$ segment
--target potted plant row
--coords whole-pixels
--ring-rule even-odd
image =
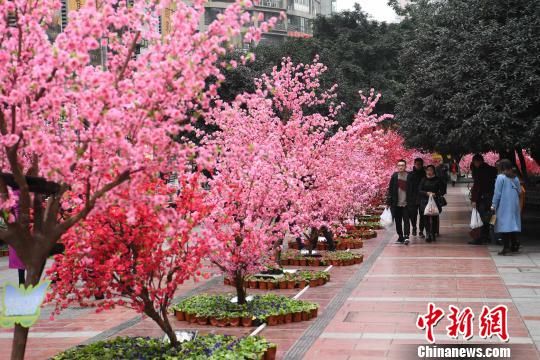
[[[118,358],[127,359],[182,359],[189,360],[208,359],[212,360],[223,359],[231,359],[246,360],[250,359],[275,360],[277,349],[276,345],[259,336],[250,336],[238,337],[214,334],[198,335],[192,340],[182,342],[180,346],[175,347],[160,339],[145,337],[119,337],[90,344],[78,346],[65,351],[53,357],[52,360],[106,359]]]
[[[341,250],[330,252],[321,252],[322,256],[313,258],[303,255],[299,251],[289,250],[282,254],[281,261],[281,265],[304,266],[308,265],[313,266],[326,266],[330,265],[339,266],[346,266],[363,263],[363,255],[354,253],[349,251],[341,251]]]
[[[289,273],[285,273],[283,277],[275,279],[260,277],[255,276],[255,275],[247,277],[245,281],[248,288],[266,290],[303,288],[308,284],[312,287],[322,286],[330,280],[330,273],[323,271],[300,271],[293,274]],[[231,280],[225,277],[224,282],[225,285],[231,285],[233,284]]]
[[[360,238],[364,240],[375,238],[377,235],[376,231],[372,229],[368,229],[362,228],[361,227],[353,230],[349,230],[343,237],[354,238]]]
[[[361,237],[349,238],[343,237],[345,238],[340,238],[335,241],[336,247],[337,250],[358,249],[363,247],[363,243]],[[322,251],[330,249],[327,242],[321,241],[316,244],[317,250]],[[288,245],[290,249],[300,250],[296,241],[290,241]]]
[[[202,325],[210,325],[219,327],[232,326],[242,326],[246,327],[255,326],[265,322],[270,326],[291,322],[300,321],[305,321],[317,316],[318,306],[316,303],[287,298],[289,297],[270,294],[254,296],[252,301],[242,305],[231,302],[233,295],[203,295],[194,296],[183,300],[172,307],[174,313],[177,320]],[[295,316],[296,312],[301,314]]]

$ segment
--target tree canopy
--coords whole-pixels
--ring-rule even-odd
[[[317,54],[320,61],[328,67],[328,71],[321,76],[321,86],[328,87],[338,83],[337,101],[347,104],[337,119],[340,125],[348,125],[352,122],[357,111],[363,106],[357,91],[362,90],[366,93],[372,88],[383,93],[376,110],[377,114],[394,113],[395,106],[401,94],[403,78],[398,62],[401,39],[400,25],[381,23],[372,20],[357,6],[355,10],[338,13],[331,16],[316,18],[314,25],[314,36],[310,38],[288,38],[283,43],[262,44],[254,49],[255,61],[228,71],[224,82],[220,89],[220,95],[227,100],[231,100],[244,90],[253,91],[252,79],[266,72],[270,72],[273,66],[280,63],[282,57],[290,57],[294,63],[310,63]]]
[[[406,76],[404,92],[397,108],[397,120],[408,145],[455,154],[493,150],[502,153],[528,147],[534,155],[540,133],[540,31],[540,3],[534,0],[454,0],[433,2],[426,0],[416,0],[407,8],[402,26],[405,39],[399,61]]]

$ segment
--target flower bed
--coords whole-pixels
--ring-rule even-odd
[[[187,359],[214,359],[260,359],[271,360],[275,358],[276,346],[261,337],[246,337],[238,338],[230,336],[208,334],[197,337],[193,340],[181,343],[178,347],[173,347],[159,339],[154,339],[146,337],[119,337],[111,340],[101,341],[92,344],[79,346],[54,356],[52,360],[76,360],[99,359],[105,360],[128,359]]]
[[[270,326],[293,322],[306,321],[317,316],[318,310],[318,305],[311,302],[292,299],[288,297],[273,294],[259,295],[255,295],[252,300],[243,305],[231,302],[233,295],[229,294],[225,295],[207,295],[203,294],[190,297],[173,306],[173,308],[177,320],[204,325],[208,324],[221,327],[228,326],[243,326],[247,327],[256,325],[265,322]]]
[[[365,221],[367,222],[362,222],[357,225],[356,226],[356,230],[378,230],[383,229],[383,228],[380,223],[380,221]]]
[[[295,273],[283,273],[283,277],[276,279],[267,278],[267,277],[250,276],[245,279],[248,288],[265,290],[284,289],[304,288],[307,284],[311,287],[315,287],[325,285],[330,279],[330,275],[328,272],[320,271],[312,271],[306,270],[304,271],[299,271]],[[225,285],[234,285],[233,281],[225,277],[224,281]]]
[[[343,237],[351,239],[352,238],[360,238],[364,240],[375,238],[377,234],[375,230],[360,227],[353,230],[349,230]]]
[[[357,215],[355,216],[355,220],[361,222],[379,222],[380,220],[380,212],[379,214],[373,215],[369,214],[363,215]]]
[[[298,250],[289,250],[281,254],[281,265],[304,266],[326,266],[330,265],[339,266],[345,266],[359,264],[363,261],[363,255],[347,251],[321,252],[319,256],[302,255]]]
[[[363,247],[363,243],[361,238],[354,238],[344,238],[336,239],[335,244],[336,242],[336,249],[339,250],[354,249],[358,249]],[[319,241],[317,244],[317,250],[328,250],[328,246],[327,242],[323,242]],[[289,241],[288,245],[290,249],[298,250],[298,245],[296,241]]]

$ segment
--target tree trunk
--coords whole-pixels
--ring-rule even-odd
[[[24,358],[28,335],[29,329],[22,326],[16,323],[14,330],[14,336],[12,346],[11,360],[23,360]],[[26,276],[25,286],[34,285],[34,286],[38,284],[41,277],[41,273],[43,270],[42,261],[36,257],[32,259],[34,263],[27,267],[27,278]]]
[[[167,313],[168,312],[164,311],[163,318],[163,326],[161,326],[162,329],[168,337],[169,337],[171,346],[176,347],[179,345],[178,339],[177,339],[175,331],[173,330],[171,325],[168,319]]]
[[[529,179],[526,164],[525,159],[523,154],[523,150],[520,148],[516,148],[516,151],[519,159],[521,170],[522,177],[525,183],[527,184],[529,183]]]
[[[176,334],[173,330],[168,319],[166,310],[162,312],[162,316],[161,317],[154,308],[152,303],[149,299],[147,293],[142,295],[143,301],[145,305],[144,309],[144,313],[157,323],[159,327],[163,330],[168,337],[170,341],[171,346],[175,347],[179,345],[178,338],[177,340]]]
[[[246,291],[244,282],[244,278],[243,274],[239,271],[236,271],[235,278],[235,284],[237,295],[238,304],[241,305],[246,304]]]
[[[317,245],[319,233],[318,229],[317,229],[313,227],[312,226],[311,231],[309,238],[309,246],[308,244],[309,255],[312,255],[312,251]]]
[[[322,231],[322,233],[325,238],[327,242],[329,251],[334,251],[336,250],[335,243],[333,239],[333,233],[325,226],[321,229]]]

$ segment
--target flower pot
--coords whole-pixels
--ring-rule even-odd
[[[294,259],[289,259],[289,265],[293,266],[297,266],[298,264],[298,260]]]
[[[298,322],[302,321],[302,312],[297,312],[293,313],[293,322]]]
[[[190,322],[191,316],[192,316],[191,314],[186,312],[185,315],[185,321]]]
[[[287,283],[287,289],[294,289],[296,284],[295,280],[288,280]]]
[[[276,283],[271,281],[267,283],[267,288],[268,290],[272,290],[275,289],[276,285]]]
[[[212,317],[209,319],[210,325],[214,326],[218,326],[218,320],[214,317]]]
[[[318,280],[316,279],[311,279],[309,283],[310,287],[317,287],[319,284]]]
[[[191,315],[189,322],[192,324],[196,324],[198,321],[198,317],[195,315]]]
[[[281,280],[283,281],[279,281],[279,289],[287,289],[287,281],[285,280]]]
[[[312,309],[311,312],[311,318],[316,318],[318,314],[318,308],[314,308],[316,309]]]
[[[228,322],[228,319],[226,318],[220,318],[222,319],[217,319],[217,326],[219,327],[223,327],[227,326]]]
[[[266,318],[266,319],[268,326],[276,326],[278,323],[278,317],[275,315],[271,315]]]
[[[177,320],[180,321],[184,321],[186,320],[185,316],[185,312],[181,311],[175,310],[175,315]]]
[[[307,281],[305,280],[299,280],[299,288],[302,289],[306,287],[307,283]]]
[[[292,313],[287,313],[284,318],[284,322],[287,323],[291,323],[293,319],[293,317]]]
[[[207,325],[208,323],[208,319],[209,321],[208,317],[197,317],[197,323],[200,325]]]
[[[230,326],[239,326],[240,322],[240,318],[238,317],[232,317],[234,318],[229,318],[229,322]]]
[[[257,287],[257,283],[259,283],[255,280],[249,280],[248,282],[249,288],[256,289]]]
[[[299,264],[297,265],[302,266],[306,266],[307,262],[306,259],[302,259],[298,260]]]
[[[242,317],[241,321],[242,325],[242,326],[247,327],[251,327],[253,322],[253,321],[252,317]]]
[[[289,264],[289,260],[287,259],[281,259],[281,265],[283,266],[287,266]]]
[[[318,278],[318,286],[321,286],[325,284],[325,279],[321,277],[322,278]]]
[[[283,324],[285,321],[285,315],[281,314],[279,315],[277,315],[277,320],[278,324]]]
[[[303,311],[302,314],[302,321],[309,321],[311,318],[311,312],[309,311]]]
[[[264,290],[268,289],[267,288],[267,282],[263,280],[259,281],[258,282],[259,289]]]
[[[277,351],[277,347],[276,346],[272,346],[267,349],[264,355],[264,360],[275,360]]]

